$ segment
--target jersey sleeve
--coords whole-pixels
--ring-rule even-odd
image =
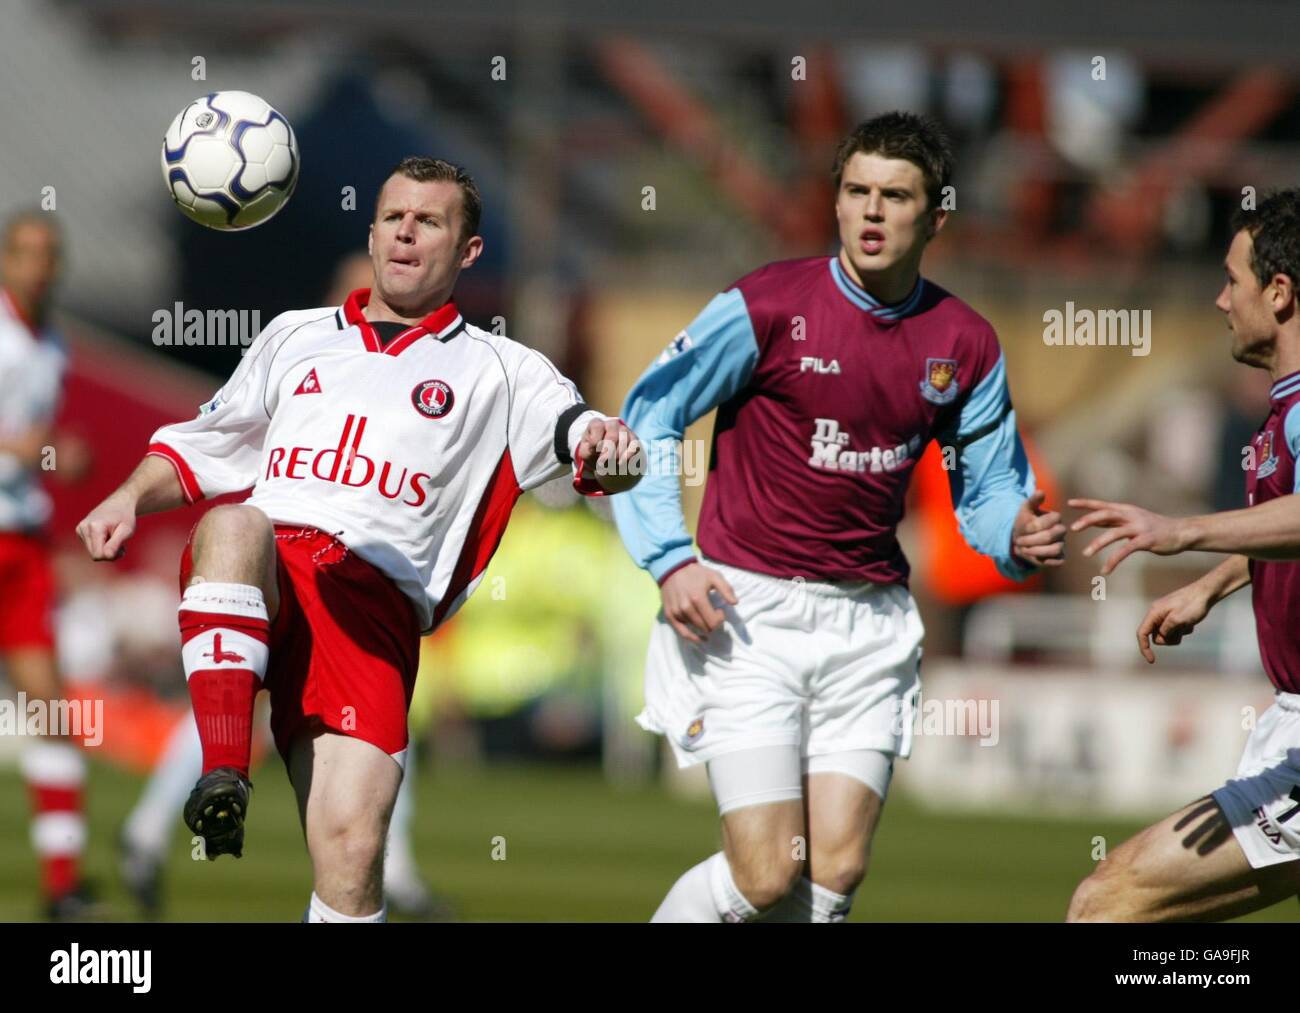
[[[159,428],[152,437],[146,454],[167,459],[176,470],[187,503],[249,488],[256,482],[264,438],[270,421],[267,397],[271,364],[274,357],[274,337],[284,330],[283,317],[277,317],[262,331],[228,381],[208,402],[200,406],[197,418]]]
[[[755,329],[742,293],[736,288],[716,296],[646,371],[631,390],[623,408],[623,420],[640,438],[649,467],[636,488],[613,500],[613,513],[623,542],[634,561],[657,581],[695,556],[683,514],[679,478],[680,445],[686,427],[737,393],[747,384],[760,357]]]
[[[995,363],[970,394],[949,430],[940,437],[943,443],[957,447],[957,466],[949,470],[949,481],[959,529],[970,547],[993,559],[1000,573],[1013,580],[1023,580],[1038,568],[1018,562],[1011,554],[1012,529],[1021,504],[1036,490],[1035,478],[1016,426],[1016,417],[1010,399],[1003,356],[999,354]]]
[[[1294,468],[1293,493],[1300,492],[1300,411],[1297,411],[1297,404],[1293,404],[1288,409],[1283,422],[1284,439],[1293,459],[1297,463]]]
[[[592,475],[579,475],[573,459],[573,452],[588,424],[605,416],[585,403],[575,385],[567,378],[541,353],[529,349],[520,357],[511,385],[511,402],[507,439],[519,486],[526,491],[559,477],[569,470],[575,474],[574,487],[583,495],[598,496],[605,494]]]

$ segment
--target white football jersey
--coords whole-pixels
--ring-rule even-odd
[[[8,292],[0,289],[0,437],[11,439],[37,426],[50,424],[56,414],[67,354],[58,335],[48,328],[35,334],[14,304]],[[43,527],[49,517],[52,505],[35,472],[12,455],[0,451],[0,531],[36,531]]]
[[[253,487],[249,501],[275,522],[312,526],[329,533],[388,576],[414,601],[426,633],[454,613],[474,590],[498,544],[518,495],[574,468],[572,454],[588,423],[605,416],[585,406],[576,388],[543,355],[505,337],[468,325],[450,302],[385,344],[362,313],[370,290],[359,290],[341,307],[294,311],[277,316],[257,338],[232,376],[194,420],[158,429],[148,451],[172,462],[189,502]],[[599,494],[600,488],[586,475],[574,484],[585,494]]]

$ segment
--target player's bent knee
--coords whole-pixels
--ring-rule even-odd
[[[742,862],[732,865],[732,875],[737,888],[754,907],[762,911],[775,905],[790,892],[799,881],[803,871],[803,863],[792,860],[774,861],[758,864]]]
[[[1116,889],[1117,879],[1104,864],[1098,866],[1096,870],[1079,883],[1071,898],[1066,917],[1067,923],[1092,922],[1107,922],[1119,920],[1121,913],[1119,905],[1122,899],[1122,892]]]
[[[259,509],[242,504],[223,504],[210,509],[199,521],[197,533],[205,536],[248,535],[273,535],[274,529],[272,523],[265,513]]]
[[[845,855],[824,864],[820,867],[814,866],[812,878],[817,884],[842,895],[851,895],[860,885],[865,877],[867,864],[864,856]]]

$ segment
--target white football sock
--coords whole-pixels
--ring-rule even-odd
[[[751,921],[759,914],[736,886],[724,853],[719,852],[687,871],[673,886],[652,918],[651,922],[685,922],[702,923]]]
[[[396,799],[387,834],[384,873],[385,884],[405,883],[414,880],[419,882],[420,878],[411,843],[411,823],[414,811],[415,740],[411,739],[406,750],[403,778]]]
[[[164,752],[158,761],[143,792],[127,819],[123,832],[135,847],[160,855],[167,851],[173,830],[178,822],[176,818],[202,771],[202,748],[196,723],[191,712],[187,713],[177,724],[170,736]]]
[[[307,923],[375,923],[386,922],[386,906],[382,906],[380,910],[374,914],[365,916],[347,916],[335,910],[324,903],[314,891],[303,919]]]
[[[844,922],[851,908],[853,894],[842,895],[802,877],[792,890],[776,905],[763,915],[762,921],[776,923],[831,923]]]

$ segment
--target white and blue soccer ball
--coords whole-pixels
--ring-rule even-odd
[[[300,158],[294,133],[286,118],[258,96],[242,91],[213,92],[190,103],[177,115],[166,132],[161,155],[162,172],[171,197],[183,213],[201,225],[224,231],[245,230],[267,221],[286,204],[297,183]]]

